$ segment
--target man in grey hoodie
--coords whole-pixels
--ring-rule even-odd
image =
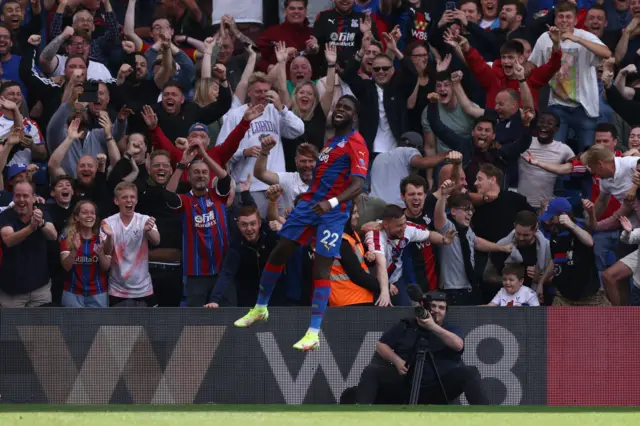
[[[535,290],[538,285],[543,285],[539,281],[551,259],[551,254],[549,242],[538,228],[538,219],[535,213],[528,211],[521,211],[516,216],[514,222],[514,230],[507,236],[496,243],[500,245],[507,245],[513,242],[514,246],[510,254],[492,252],[485,268],[483,277],[486,287],[483,292],[485,298],[494,296],[502,286],[502,269],[506,263],[516,263],[524,265],[526,269],[524,284]]]
[[[62,150],[63,154],[62,159],[56,157],[55,168],[61,167],[67,175],[77,178],[76,171],[78,160],[84,156],[95,157],[99,154],[107,154],[112,166],[121,158],[116,143],[126,134],[127,126],[127,119],[122,120],[120,114],[112,126],[108,114],[100,114],[98,121],[102,128],[96,129],[89,129],[89,120],[87,104],[77,102],[79,95],[83,92],[83,87],[75,87],[68,101],[61,104],[52,117],[47,127],[47,145],[52,159],[56,150]],[[67,137],[67,129],[70,122],[80,117],[79,138],[70,141],[68,145],[63,144]]]

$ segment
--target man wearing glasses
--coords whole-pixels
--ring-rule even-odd
[[[468,194],[451,195],[455,187],[455,182],[448,180],[441,184],[440,191],[441,195],[436,204],[434,216],[434,223],[436,231],[443,235],[453,230],[458,231],[451,244],[439,246],[440,263],[439,280],[441,289],[446,293],[449,305],[478,305],[482,303],[482,299],[479,289],[479,283],[474,283],[475,251],[511,253],[514,244],[500,245],[476,236],[470,226],[474,211],[471,198]],[[448,216],[445,211],[447,203],[450,211]]]

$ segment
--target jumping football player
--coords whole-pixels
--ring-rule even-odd
[[[355,120],[358,114],[359,102],[353,97],[348,95],[340,98],[335,107],[332,119],[332,125],[335,130],[335,136],[327,142],[319,156],[315,170],[313,182],[306,193],[302,195],[299,203],[287,218],[280,232],[280,241],[266,263],[261,279],[259,293],[256,305],[243,317],[235,322],[236,327],[247,327],[256,322],[268,320],[268,303],[275,285],[287,261],[300,244],[307,245],[315,235],[315,257],[313,267],[313,278],[314,286],[311,323],[307,332],[301,340],[294,344],[293,348],[305,351],[317,349],[319,345],[318,333],[329,298],[331,285],[329,277],[333,259],[339,256],[343,230],[351,209],[351,200],[362,191],[367,173],[369,161],[369,152],[362,136],[353,129]],[[274,142],[268,137],[262,151],[268,152]]]

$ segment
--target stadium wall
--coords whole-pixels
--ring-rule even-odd
[[[66,404],[277,403],[335,403],[345,388],[357,385],[360,374],[371,359],[376,341],[383,332],[412,311],[400,308],[388,309],[355,308],[329,309],[324,323],[320,350],[306,354],[294,350],[290,347],[306,330],[310,310],[303,308],[271,308],[269,322],[250,329],[238,329],[232,326],[233,321],[245,313],[245,309],[102,309],[0,309],[0,393],[4,399],[20,402]],[[453,308],[448,315],[450,322],[460,327],[465,335],[464,363],[478,367],[492,403],[510,405],[633,405],[640,403],[640,374],[633,364],[640,311],[633,308]]]

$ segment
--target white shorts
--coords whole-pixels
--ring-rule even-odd
[[[638,268],[638,250],[635,251],[621,259],[620,260],[624,265],[630,268],[633,273],[633,282],[636,287],[640,288],[640,271]]]

